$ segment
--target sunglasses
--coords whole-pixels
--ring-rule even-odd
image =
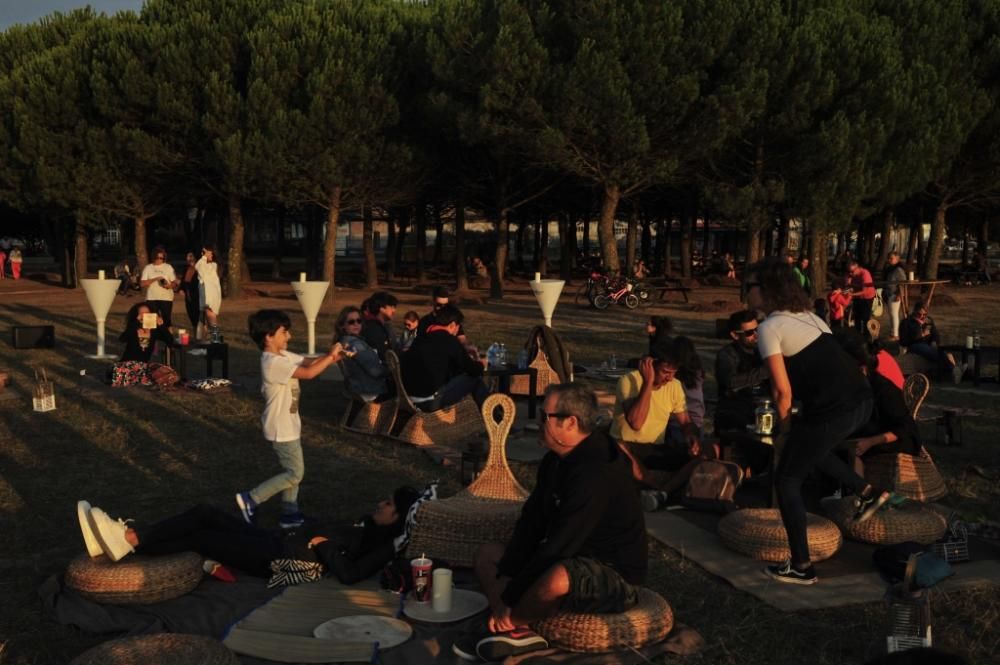
[[[360,324],[363,322],[360,318],[350,318],[345,321],[345,325]]]
[[[739,336],[746,337],[756,336],[758,333],[758,328],[754,328],[749,330],[743,331],[735,331]]]
[[[558,419],[566,418],[573,414],[571,414],[560,412],[544,412],[544,410],[541,414],[543,423],[551,418]]]

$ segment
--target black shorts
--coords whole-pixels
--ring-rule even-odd
[[[563,601],[562,610],[571,612],[600,614],[609,613],[621,613],[637,604],[638,599],[637,588],[628,582],[614,569],[596,560],[585,557],[575,557],[560,561],[568,573],[570,584],[570,592]]]
[[[668,441],[662,444],[642,444],[631,442],[625,442],[629,449],[640,462],[649,469],[663,471],[676,471],[682,468],[692,459],[685,445],[676,442]]]

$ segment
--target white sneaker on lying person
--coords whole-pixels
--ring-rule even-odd
[[[125,534],[128,527],[124,520],[112,520],[102,509],[94,507],[89,511],[89,522],[100,544],[103,551],[111,560],[116,562],[133,552],[134,548],[127,540]]]
[[[104,552],[89,522],[89,515],[91,508],[90,503],[84,500],[79,500],[77,506],[77,515],[79,524],[88,554],[92,558],[101,556]]]

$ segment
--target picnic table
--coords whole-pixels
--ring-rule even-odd
[[[933,295],[937,285],[950,283],[948,280],[914,280],[912,281],[904,281],[898,283],[900,289],[901,311],[904,316],[910,312],[909,295],[909,289],[913,286],[921,287],[928,286],[929,288],[926,296],[924,299],[925,306],[930,307]]]

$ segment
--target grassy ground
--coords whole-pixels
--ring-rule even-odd
[[[0,342],[0,369],[10,369],[20,399],[0,402],[0,653],[0,664],[63,663],[102,639],[49,621],[36,595],[37,587],[83,549],[75,521],[75,502],[83,497],[115,514],[149,521],[202,501],[229,506],[233,492],[251,486],[274,471],[273,455],[259,437],[258,355],[245,334],[246,314],[261,307],[283,307],[293,316],[293,351],[304,349],[305,323],[287,284],[257,283],[255,297],[224,303],[222,325],[231,349],[233,392],[208,396],[137,389],[111,391],[96,379],[107,366],[83,357],[94,350],[95,326],[83,294],[30,282],[0,282],[0,330],[12,325],[50,323],[56,325],[56,349],[19,351]],[[708,645],[691,663],[799,663],[805,653],[815,664],[861,663],[884,649],[885,610],[877,604],[813,612],[782,613],[710,576],[675,551],[652,546],[650,585],[668,597],[680,620],[702,632]],[[303,509],[315,515],[356,515],[367,511],[384,492],[402,482],[421,484],[440,476],[445,496],[458,489],[455,471],[435,466],[420,450],[342,431],[336,424],[344,405],[340,382],[319,380],[304,384],[302,407],[307,473],[302,490]],[[720,341],[713,339],[714,321],[736,307],[735,289],[701,289],[694,294],[693,305],[662,305],[632,313],[618,307],[605,312],[573,307],[571,294],[564,297],[553,322],[577,363],[601,363],[613,350],[621,358],[638,355],[645,345],[643,318],[652,313],[672,315],[680,333],[694,337],[708,368]],[[965,447],[934,447],[932,427],[924,427],[934,455],[952,490],[947,501],[968,518],[1000,520],[1000,488],[974,471],[973,466],[995,475],[1000,467],[996,383],[975,391],[967,384],[960,388],[934,385],[926,407],[963,407],[981,414],[964,418]],[[933,597],[935,643],[969,652],[978,663],[1000,654],[1000,591],[988,589]],[[496,339],[516,350],[540,316],[523,281],[501,303],[464,302],[469,337],[483,347]],[[981,329],[984,345],[1000,343],[1000,292],[995,288],[943,289],[959,305],[934,311],[946,340],[960,341],[974,328]],[[35,368],[45,367],[56,384],[58,411],[33,414],[26,393]],[[337,308],[358,303],[368,294],[348,289],[336,292],[335,305],[325,308],[318,325],[319,340],[328,340]],[[399,288],[400,316],[408,309],[426,310],[427,290]],[[109,338],[117,335],[130,300],[119,298],[110,317]],[[515,465],[519,477],[530,479],[534,467]],[[264,508],[264,524],[275,521],[275,505]],[[204,363],[192,357],[188,366],[200,373]],[[186,319],[179,299],[175,320]]]

